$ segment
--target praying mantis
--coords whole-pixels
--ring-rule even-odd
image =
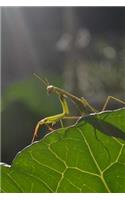
[[[51,130],[54,130],[51,128],[50,127],[51,124],[52,126],[63,119],[79,119],[82,115],[87,114],[86,110],[90,113],[95,112],[99,112],[92,106],[91,106],[89,102],[83,97],[78,97],[58,87],[52,86],[54,85],[49,85],[48,81],[41,78],[36,74],[34,72],[34,76],[38,78],[46,87],[46,89],[49,95],[50,94],[55,93],[58,97],[62,107],[62,113],[47,117],[44,118],[39,121],[38,122],[35,128],[32,140],[32,144],[33,143],[38,134],[38,132],[39,128],[45,125]],[[80,116],[70,116],[69,107],[68,108],[67,98],[70,98],[77,106],[80,112]],[[125,101],[112,96],[108,96],[101,111],[104,111],[106,108],[110,100],[114,100],[125,105]]]

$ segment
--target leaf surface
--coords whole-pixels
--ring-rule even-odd
[[[67,193],[76,192],[76,193],[83,192],[125,192],[125,108],[113,111],[109,111],[90,115],[83,117],[74,125],[70,127],[59,129],[49,134],[41,140],[27,147],[17,154],[10,167],[3,164],[1,166],[1,173],[2,177],[1,186],[1,192],[69,192]]]

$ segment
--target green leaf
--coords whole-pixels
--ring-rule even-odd
[[[13,161],[11,167],[1,164],[2,179],[1,190],[3,192],[69,192],[125,192],[125,140],[123,139],[125,135],[125,108],[116,110],[99,113],[83,117],[73,126],[56,130],[39,141],[27,147],[17,154],[16,158]]]

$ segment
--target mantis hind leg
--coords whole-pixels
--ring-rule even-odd
[[[122,100],[112,96],[108,96],[106,100],[102,109],[103,112],[106,108],[109,102],[109,101],[113,100],[125,105],[125,101]]]

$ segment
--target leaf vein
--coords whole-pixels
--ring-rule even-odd
[[[66,168],[68,167],[65,161],[61,158],[59,158],[61,157],[57,155],[56,152],[53,151],[49,143],[48,148],[48,150],[60,161],[64,164]]]
[[[68,182],[74,187],[80,191],[81,191],[81,188],[80,188],[69,180],[68,178],[65,178],[67,181]]]
[[[84,140],[90,154],[96,166],[100,173],[101,175],[101,168],[99,166],[98,162],[96,160],[94,155],[93,154],[89,144],[88,143],[84,135],[81,130],[82,129],[77,128]]]
[[[100,173],[100,177],[104,185],[108,192],[110,192],[110,190],[104,178],[100,167],[97,161],[96,160],[94,155],[93,154],[89,144],[88,143],[85,137],[80,128],[77,128],[78,130],[81,134],[85,142],[87,147],[94,162],[96,166]]]
[[[11,170],[11,172],[6,175],[11,179],[11,180],[17,187],[21,192],[24,192],[23,188],[18,184],[10,174],[13,172]]]
[[[61,172],[47,165],[43,164],[36,159],[33,155],[31,151],[29,152],[32,159],[34,161],[38,164],[51,170],[57,173],[61,174]]]
[[[95,176],[100,177],[100,175],[98,175],[98,174],[87,171],[81,169],[77,167],[69,167],[69,169],[74,169],[79,171],[83,173],[84,173]]]

